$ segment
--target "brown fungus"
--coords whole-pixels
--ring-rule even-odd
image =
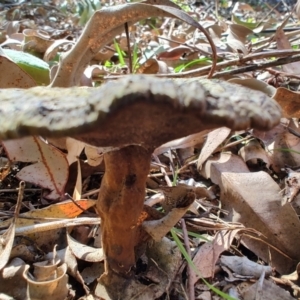
[[[138,219],[142,211],[145,194],[145,184],[149,169],[152,151],[157,147],[169,141],[208,129],[226,126],[235,130],[254,128],[267,131],[280,122],[281,110],[277,103],[264,94],[235,84],[219,81],[193,79],[169,80],[136,75],[107,83],[98,88],[57,88],[37,87],[26,90],[12,89],[0,90],[0,139],[4,140],[31,135],[40,135],[47,137],[71,136],[94,146],[111,147],[104,157],[106,171],[103,177],[97,203],[97,207],[101,220],[103,247],[106,257],[106,274],[112,271],[125,276],[129,275],[136,260],[134,249],[137,244],[138,226]]]

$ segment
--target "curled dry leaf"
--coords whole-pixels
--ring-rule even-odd
[[[251,140],[245,143],[240,149],[238,153],[248,165],[250,168],[250,166],[254,166],[258,164],[258,160],[262,161],[269,169],[270,165],[270,161],[269,157],[266,152],[262,147],[258,140],[254,139],[251,139]]]
[[[51,46],[54,41],[55,40],[51,39],[47,32],[41,30],[35,29],[27,29],[23,30],[24,37],[24,41],[23,48],[24,52],[35,53],[40,53],[44,54],[49,47],[50,46]]]
[[[66,273],[67,269],[67,265],[65,263],[60,266],[56,265],[53,265],[53,272],[46,275],[42,273],[47,271],[47,269],[52,266],[46,265],[44,267],[35,265],[35,272],[39,267],[39,273],[40,275],[38,278],[29,273],[29,264],[27,270],[25,270],[24,275],[28,285],[27,291],[29,299],[49,299],[58,300],[65,299],[68,294],[68,276]],[[39,279],[40,276],[42,279]]]
[[[43,58],[45,62],[48,62],[54,59],[57,54],[58,50],[59,52],[59,47],[67,45],[74,45],[74,42],[71,41],[66,39],[62,39],[58,40],[52,41],[50,45],[47,45],[46,49],[43,49],[44,56]]]
[[[195,194],[192,192],[188,192],[184,198],[182,203],[176,207],[170,210],[170,211],[167,215],[162,218],[157,220],[153,220],[145,221],[142,224],[142,228],[156,241],[160,241],[178,222],[184,215],[186,213],[190,206],[193,202],[195,198]]]
[[[65,263],[67,266],[67,273],[77,280],[80,284],[81,283],[87,294],[89,293],[89,289],[88,288],[85,284],[83,279],[79,271],[78,270],[78,266],[77,261],[75,256],[70,249],[70,247],[66,247],[66,248],[52,252],[48,253],[45,257],[48,261],[53,261],[54,257],[57,259],[59,259],[61,264]]]
[[[242,79],[238,78],[231,78],[233,79],[229,79],[228,82],[239,84],[252,89],[254,90],[258,90],[264,93],[270,97],[272,97],[276,92],[276,88],[260,80],[253,78]]]
[[[68,234],[67,235],[67,239],[70,249],[75,256],[79,259],[90,262],[100,262],[104,260],[104,256],[103,249],[101,248],[94,248],[87,245],[84,245],[78,242]]]

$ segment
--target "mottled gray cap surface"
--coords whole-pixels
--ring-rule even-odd
[[[131,75],[118,80],[108,82],[97,88],[83,88],[77,87],[63,88],[38,87],[25,90],[19,89],[0,89],[0,140],[16,138],[31,135],[41,135],[45,137],[53,137],[72,136],[90,144],[103,147],[120,147],[133,144],[142,146],[151,149],[171,140],[209,129],[225,126],[237,130],[252,128],[263,130],[269,130],[280,122],[281,110],[276,102],[261,92],[255,91],[239,85],[222,81],[210,80],[188,79],[170,80],[148,76],[136,75]]]

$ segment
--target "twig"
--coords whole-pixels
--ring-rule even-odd
[[[83,218],[71,219],[62,219],[58,221],[49,222],[31,225],[16,228],[15,230],[15,234],[16,236],[23,235],[51,230],[61,228],[73,226],[84,225],[95,225],[100,224],[100,218],[96,218],[82,217]],[[1,229],[0,234],[2,234],[7,230],[2,230]]]
[[[18,191],[18,195],[16,207],[15,206],[14,220],[14,222],[16,218],[18,218],[20,210],[22,205],[22,201],[24,196],[25,183],[24,181],[20,181]]]
[[[284,72],[279,70],[275,70],[271,68],[267,68],[266,70],[271,74],[275,76],[278,76],[279,75],[291,78],[300,79],[300,75],[289,73]]]
[[[242,73],[255,71],[277,66],[288,64],[294,62],[300,61],[300,55],[296,55],[291,57],[280,58],[274,61],[246,66],[236,69],[228,71],[219,72],[213,75],[213,78],[219,78],[225,76],[238,74]]]
[[[272,57],[279,57],[283,59],[295,59],[295,61],[300,60],[298,54],[300,55],[300,50],[276,50],[274,51],[265,51],[257,53],[250,54],[244,57],[239,58],[221,62],[216,65],[215,70],[220,70],[224,68],[227,68],[231,66],[244,66],[247,62],[260,59],[264,59]],[[162,74],[156,74],[155,76],[159,77],[170,78],[185,78],[192,77],[203,76],[207,74],[211,68],[211,66],[206,66],[200,68],[180,73]],[[117,79],[122,77],[125,75],[118,75],[112,76],[110,75],[103,78],[107,80]],[[283,64],[287,64],[294,61],[283,62],[278,60],[271,61],[275,66]],[[99,80],[99,78],[93,78],[93,80]],[[261,67],[262,68],[266,68],[269,66]],[[253,64],[249,66],[253,67]],[[234,69],[235,71],[240,69]],[[270,62],[266,62],[266,64]],[[260,64],[263,65],[263,63]]]
[[[130,74],[133,74],[133,67],[131,51],[130,41],[129,32],[128,24],[127,21],[124,25],[125,29],[126,39],[128,51],[129,64],[129,68]]]

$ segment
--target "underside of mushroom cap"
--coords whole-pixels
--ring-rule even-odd
[[[1,118],[0,139],[10,139],[30,135],[42,135],[46,137],[72,136],[92,145],[106,147],[106,146],[121,147],[134,144],[149,148],[153,148],[171,140],[192,134],[202,130],[225,126],[237,130],[251,128],[267,130],[279,123],[281,115],[281,110],[278,104],[263,93],[223,81],[191,79],[170,80],[140,75],[131,75],[124,78],[106,83],[97,88],[83,88],[77,87],[63,88],[38,87],[25,90],[17,89],[8,89],[0,90],[0,114]]]

